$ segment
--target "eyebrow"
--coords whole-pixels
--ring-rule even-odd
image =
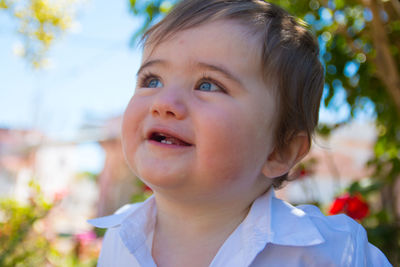
[[[159,59],[154,59],[156,60],[151,60],[147,61],[143,64],[141,66],[137,72],[136,75],[138,76],[143,70],[144,69],[151,66],[156,65],[167,65],[167,61]]]
[[[221,73],[222,75],[231,80],[232,80],[242,86],[243,86],[243,84],[241,80],[228,70],[225,68],[224,67],[206,63],[202,62],[198,62],[200,63],[197,63],[197,66],[213,71]]]

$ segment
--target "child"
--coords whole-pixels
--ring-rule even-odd
[[[323,69],[318,59],[318,45],[310,34],[282,9],[261,0],[187,0],[179,3],[174,10],[145,34],[143,60],[139,70],[136,90],[125,112],[122,127],[122,142],[126,159],[133,172],[154,191],[154,196],[143,203],[129,205],[119,210],[115,215],[91,220],[94,226],[108,229],[104,239],[98,266],[238,266],[390,266],[384,255],[375,247],[368,243],[365,231],[358,223],[343,215],[326,217],[314,206],[294,207],[274,197],[273,186],[279,186],[291,168],[309,152],[311,136],[318,119],[318,110],[324,82]]]

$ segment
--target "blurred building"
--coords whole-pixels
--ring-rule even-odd
[[[102,216],[114,213],[117,209],[123,205],[131,202],[132,195],[138,191],[137,184],[137,178],[134,176],[125,162],[122,150],[120,132],[122,117],[119,116],[105,121],[104,124],[98,125],[87,126],[82,132],[83,135],[94,137],[104,150],[105,154],[105,159],[103,168],[98,176],[99,194],[97,213],[97,216]]]
[[[39,184],[47,200],[51,202],[56,199],[64,198],[63,202],[57,208],[54,212],[59,214],[54,218],[54,222],[53,226],[57,232],[65,232],[69,233],[78,232],[83,229],[88,229],[89,227],[86,222],[87,218],[94,216],[93,208],[97,205],[98,193],[96,181],[79,173],[77,168],[79,157],[79,142],[72,141],[62,142],[51,140],[42,133],[30,130],[8,129],[0,129],[0,198],[13,198],[23,203],[27,203],[30,196],[31,190],[28,183],[32,180]]]
[[[39,132],[27,130],[23,130],[0,128],[0,197],[18,196],[23,191],[21,182],[31,177],[35,167],[36,155],[36,144],[40,143],[44,136]]]
[[[329,202],[342,190],[352,182],[370,176],[370,170],[366,169],[365,165],[369,159],[373,156],[373,147],[376,137],[376,131],[373,123],[359,123],[355,122],[343,126],[332,132],[330,136],[326,139],[317,136],[308,155],[303,162],[314,160],[315,164],[310,168],[309,173],[305,173],[304,177],[291,182],[279,192],[280,197],[284,198],[293,203],[302,203],[319,202],[325,204]]]

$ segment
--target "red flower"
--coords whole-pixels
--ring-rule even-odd
[[[335,200],[332,204],[329,210],[329,214],[334,215],[334,214],[343,213],[347,214],[347,215],[356,220],[361,220],[368,215],[369,211],[369,208],[368,203],[363,200],[360,194],[356,194],[352,196],[347,193],[343,195],[335,199]]]
[[[303,177],[307,175],[308,174],[304,167],[302,168],[301,169],[299,175],[301,177]]]
[[[152,193],[153,192],[151,188],[145,184],[144,183],[143,190],[145,192]]]

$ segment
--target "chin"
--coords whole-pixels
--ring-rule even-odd
[[[147,168],[145,169],[141,169],[141,170],[137,172],[139,178],[147,184],[151,186],[153,188],[168,189],[172,189],[177,188],[183,185],[187,181],[183,175],[179,175],[174,172],[168,171],[163,170],[158,168]]]

